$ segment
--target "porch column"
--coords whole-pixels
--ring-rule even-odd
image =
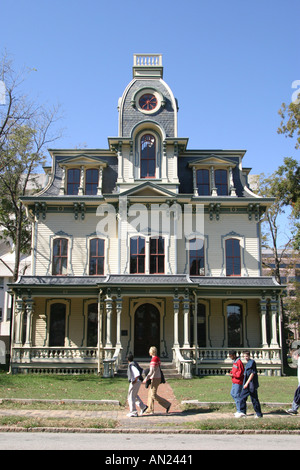
[[[102,339],[103,333],[103,302],[101,297],[102,291],[103,290],[100,290],[98,296],[98,347],[99,351],[102,349],[103,345]]]
[[[194,335],[194,344],[196,356],[197,356],[198,338],[198,304],[197,295],[198,294],[194,293],[194,304],[193,308],[194,314],[193,321]]]
[[[116,301],[116,305],[117,323],[117,327],[116,344],[117,348],[119,346],[120,348],[121,344],[121,322],[122,304],[123,300],[122,299],[119,295]]]
[[[263,348],[268,347],[267,338],[266,316],[267,314],[267,302],[265,299],[261,299],[260,302],[260,306],[261,322],[261,326],[262,342],[262,346]]]
[[[27,299],[25,302],[27,316],[26,331],[26,335],[25,346],[27,347],[31,347],[32,345],[32,320],[34,308],[34,301],[31,299]]]
[[[189,293],[187,288],[187,292],[186,290],[183,303],[184,326],[184,343],[183,347],[186,348],[190,348],[189,339],[189,314],[190,306]]]
[[[106,312],[106,342],[105,346],[106,348],[110,348],[112,347],[111,338],[111,321],[113,306],[113,301],[109,294],[108,293],[105,300]]]
[[[179,347],[178,330],[178,326],[179,310],[179,306],[180,304],[178,296],[178,292],[176,291],[174,295],[173,303],[174,313],[174,345],[175,347]]]
[[[277,299],[272,299],[270,303],[271,309],[271,345],[274,346],[278,346],[277,327],[277,319],[278,307],[278,303]]]
[[[22,343],[22,329],[23,323],[24,309],[24,305],[22,297],[17,297],[17,298],[15,302],[15,316],[16,320],[15,327],[15,342],[14,340],[15,345],[20,346]]]

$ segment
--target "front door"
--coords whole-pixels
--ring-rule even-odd
[[[149,350],[151,346],[156,346],[159,356],[160,352],[160,314],[158,309],[153,305],[148,303],[144,303],[138,307],[135,313],[135,321],[134,344],[134,353],[135,357],[140,358],[149,358]]]

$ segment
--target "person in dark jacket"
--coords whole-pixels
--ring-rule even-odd
[[[246,361],[246,365],[245,369],[244,374],[243,388],[240,397],[240,412],[236,416],[237,418],[246,416],[247,405],[246,404],[249,394],[256,414],[255,418],[262,418],[261,406],[258,398],[258,394],[257,390],[259,386],[257,370],[255,361],[250,358],[250,352],[245,350],[244,356]]]

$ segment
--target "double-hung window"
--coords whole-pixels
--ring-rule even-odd
[[[227,170],[223,169],[217,169],[219,170],[215,170],[215,185],[217,189],[217,192],[219,196],[227,196],[228,194],[228,179]]]
[[[204,276],[205,274],[204,251],[204,244],[202,239],[195,239],[197,238],[190,240],[189,245],[189,257],[190,275],[197,276]]]
[[[105,259],[104,248],[105,244],[103,239],[100,239],[97,238],[90,240],[90,248],[89,271],[89,275],[104,275],[104,257]]]
[[[226,240],[226,276],[240,276],[241,274],[241,260],[240,245],[240,241],[237,239],[232,238]]]
[[[144,274],[145,272],[145,238],[143,237],[133,237],[130,241],[130,273],[133,274]]]
[[[78,190],[80,186],[80,169],[74,168],[72,169],[68,169],[67,172],[67,195],[78,195]]]
[[[52,274],[55,275],[66,275],[67,273],[68,257],[68,240],[64,238],[56,238],[53,242],[53,251],[52,270]]]
[[[209,174],[209,170],[207,169],[198,169],[197,172],[197,184],[198,194],[199,196],[203,196],[210,195],[210,191]]]
[[[88,169],[86,170],[85,179],[85,194],[88,195],[97,195],[98,183],[99,172],[98,169]]]
[[[165,253],[164,238],[162,237],[158,237],[156,238],[150,238],[150,274],[159,274],[164,273],[165,269],[164,267],[165,263]]]

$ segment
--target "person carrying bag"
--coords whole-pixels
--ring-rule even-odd
[[[149,386],[148,399],[148,404],[147,402],[148,408],[146,414],[154,414],[154,402],[157,401],[161,406],[165,408],[167,414],[171,406],[171,403],[157,394],[158,387],[161,383],[165,383],[165,379],[161,370],[160,366],[161,362],[157,354],[157,348],[153,346],[149,349],[149,354],[152,358],[150,364],[150,368],[149,372],[145,378],[143,382],[145,385],[150,378],[151,382]]]

